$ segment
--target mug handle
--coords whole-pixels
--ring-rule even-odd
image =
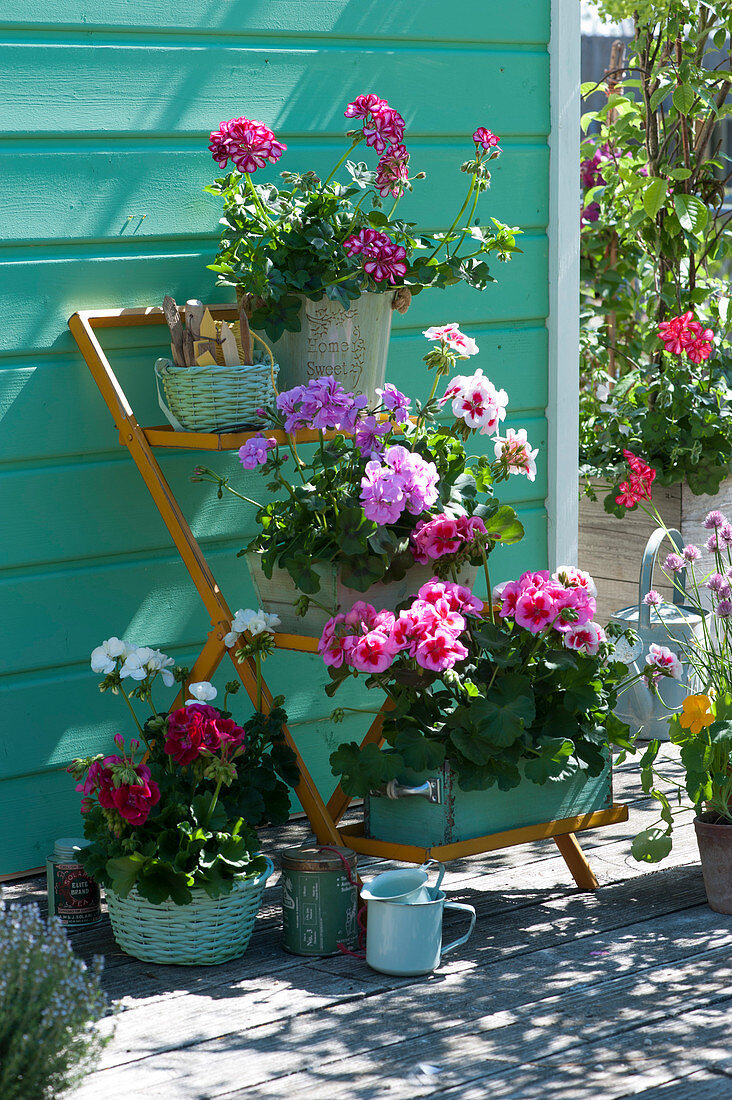
[[[468,940],[472,933],[476,923],[476,912],[473,906],[466,904],[454,902],[445,902],[444,909],[460,910],[469,913],[471,917],[469,929],[463,936],[449,944],[441,948],[440,956],[442,957],[446,953],[463,944]]]
[[[439,890],[445,873],[445,865],[436,860],[431,858],[428,859],[422,864],[420,869],[425,870],[428,874],[433,865],[438,869],[436,882],[433,886],[429,888],[434,897]]]

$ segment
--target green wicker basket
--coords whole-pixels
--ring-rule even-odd
[[[193,899],[188,905],[177,905],[169,900],[161,904],[153,904],[140,896],[135,886],[124,899],[107,888],[106,899],[115,940],[125,953],[147,962],[181,965],[206,965],[222,963],[241,956],[248,946],[267,880],[275,869],[272,861],[266,857],[266,870],[254,878],[238,877],[230,894],[213,900],[201,889],[192,889]]]
[[[229,366],[216,364],[179,367],[165,359],[157,359],[155,371],[160,406],[172,426],[178,430],[201,432],[223,432],[263,426],[267,421],[257,411],[274,405],[277,394],[276,386],[279,367],[274,361],[270,350],[265,344],[265,350],[253,352],[254,365]]]

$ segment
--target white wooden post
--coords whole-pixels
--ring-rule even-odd
[[[548,556],[550,570],[561,564],[576,564],[578,549],[578,415],[579,393],[579,227],[580,193],[579,171],[580,115],[580,5],[577,0],[551,0],[550,75],[551,127],[550,139],[549,266],[549,403],[547,408],[548,430]]]

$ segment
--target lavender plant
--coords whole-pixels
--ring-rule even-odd
[[[106,1001],[100,985],[102,959],[98,956],[90,967],[75,955],[61,922],[56,917],[44,922],[37,905],[21,905],[0,901],[0,1096],[5,1100],[53,1100],[78,1084],[95,1064],[104,1042],[93,1025],[105,1013]]]

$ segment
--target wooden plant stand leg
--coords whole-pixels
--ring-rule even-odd
[[[554,836],[555,842],[577,885],[581,890],[594,891],[599,887],[599,883],[591,868],[587,859],[574,833],[567,833]]]

